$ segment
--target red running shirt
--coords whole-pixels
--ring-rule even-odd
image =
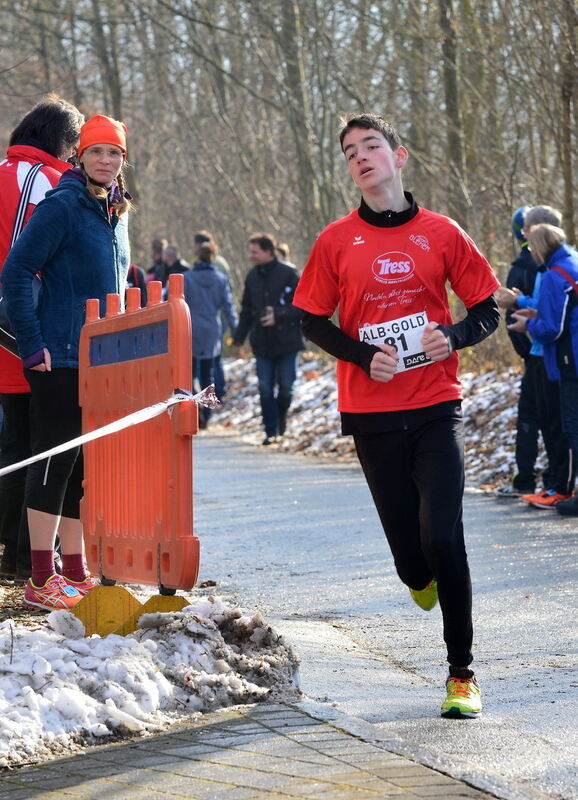
[[[499,287],[499,281],[471,238],[451,218],[420,208],[416,216],[406,223],[395,227],[378,227],[365,222],[356,210],[325,228],[314,245],[294,296],[294,305],[313,314],[330,317],[338,307],[340,329],[353,338],[359,339],[359,327],[387,322],[408,315],[426,312],[429,321],[445,325],[452,324],[447,288],[447,283],[468,308],[488,298]],[[461,385],[457,376],[459,361],[457,352],[453,352],[448,359],[396,374],[389,383],[374,381],[356,364],[337,360],[339,411],[357,413],[394,411],[424,407],[445,401],[461,399]]]

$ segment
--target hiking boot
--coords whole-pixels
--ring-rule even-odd
[[[94,578],[91,574],[87,574],[87,577],[82,581],[74,581],[64,576],[62,576],[66,583],[75,588],[83,597],[91,591],[91,590],[100,585],[100,581]]]
[[[424,610],[428,611],[434,608],[438,601],[438,595],[437,582],[433,579],[423,590],[415,590],[408,587],[411,597],[418,606]]]
[[[458,718],[476,718],[482,711],[481,690],[475,678],[457,678],[449,676],[446,682],[446,698],[442,704],[441,709],[441,715],[445,717]]]
[[[567,500],[571,498],[572,494],[561,494],[552,489],[550,489],[539,493],[523,495],[521,499],[534,507],[548,510],[555,509],[559,502]]]
[[[567,516],[578,516],[578,497],[575,496],[568,500],[560,501],[556,506],[556,510],[560,515]]]
[[[73,586],[67,583],[60,575],[54,574],[40,587],[35,586],[30,578],[27,582],[24,595],[23,604],[25,608],[36,609],[43,609],[49,611],[60,609],[70,610],[82,599],[83,595]]]

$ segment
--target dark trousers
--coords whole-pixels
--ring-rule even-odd
[[[193,376],[199,381],[201,390],[214,383],[213,371],[214,365],[214,359],[201,359],[193,358]],[[211,409],[200,405],[199,410],[199,419],[201,427],[206,427],[211,415]]]
[[[573,461],[574,465],[578,465],[578,379],[563,379],[559,385],[560,389],[561,408],[562,426],[571,446]]]
[[[24,370],[31,387],[31,399],[30,406],[32,453],[40,453],[80,436],[82,428],[82,416],[78,401],[78,369],[57,368],[48,373],[34,370]],[[29,508],[74,519],[79,519],[79,504],[82,497],[83,463],[81,448],[77,447],[60,454],[36,463],[28,468],[25,491],[25,506]]]
[[[215,389],[215,393],[218,399],[222,400],[226,393],[226,385],[224,372],[221,355],[214,357],[213,368]]]
[[[3,557],[3,565],[15,572],[19,570],[26,571],[30,570],[30,549],[27,519],[24,507],[24,498],[27,469],[23,468],[0,478],[0,540],[5,546]],[[30,418],[29,413],[30,393],[2,393],[0,398],[4,411],[4,418],[0,434],[0,467],[11,465],[27,458],[31,455],[30,429]]]
[[[274,356],[256,356],[256,363],[259,391],[264,427],[267,436],[272,437],[284,432],[287,413],[291,403],[293,385],[296,378],[296,368],[298,352],[297,351]],[[277,393],[274,392],[277,385]]]
[[[472,594],[469,568],[464,540],[462,517],[462,503],[464,486],[463,425],[460,411],[451,416],[432,420],[414,429],[354,436],[358,456],[393,555],[399,577],[409,588],[422,589],[433,579],[437,580],[448,662],[454,666],[468,666],[472,660]]]
[[[534,386],[534,395],[538,416],[538,422],[542,435],[548,459],[548,467],[543,476],[544,485],[545,489],[553,489],[562,494],[569,494],[573,491],[576,475],[576,467],[573,460],[570,443],[567,435],[562,428],[560,389],[560,384],[547,378],[543,357],[530,356],[532,375]]]
[[[537,382],[534,373],[538,366],[534,361],[540,357],[530,357],[526,359],[524,372],[521,381],[518,405],[515,456],[517,471],[512,483],[517,490],[526,490],[529,494],[535,490],[536,477],[535,466],[538,453],[538,441],[540,429],[538,411],[538,402],[536,396]],[[546,471],[543,478],[546,480]]]

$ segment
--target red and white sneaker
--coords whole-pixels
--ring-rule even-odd
[[[34,609],[43,609],[48,611],[64,609],[69,610],[75,606],[82,599],[82,595],[79,590],[65,581],[60,575],[54,574],[40,587],[35,586],[30,578],[27,582],[25,590],[23,603],[24,607]]]
[[[555,509],[559,502],[567,500],[571,498],[573,494],[561,494],[552,489],[534,494],[523,495],[521,499],[534,507],[548,510]]]
[[[87,574],[87,577],[82,581],[74,581],[64,576],[62,576],[66,582],[68,584],[77,590],[83,597],[91,591],[91,590],[100,585],[100,581],[94,578],[91,574]]]

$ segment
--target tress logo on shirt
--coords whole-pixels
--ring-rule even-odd
[[[374,277],[380,282],[389,284],[402,282],[410,278],[415,269],[415,265],[411,256],[405,253],[396,251],[392,251],[379,256],[374,260],[371,268]]]

